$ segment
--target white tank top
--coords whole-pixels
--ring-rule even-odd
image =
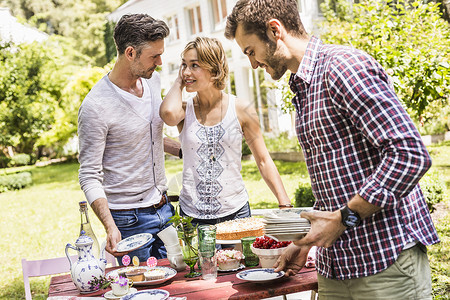
[[[192,217],[200,219],[217,219],[234,213],[243,207],[248,202],[248,195],[241,174],[241,165],[243,132],[236,114],[235,103],[235,96],[229,95],[228,107],[222,121],[213,126],[205,126],[199,123],[195,115],[193,97],[187,100],[184,124],[179,137],[181,143],[183,155],[183,176],[182,189],[180,193],[180,204],[183,212]]]

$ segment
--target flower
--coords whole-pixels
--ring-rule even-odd
[[[118,277],[113,281],[111,282],[118,284],[122,287],[128,285],[129,279],[125,277],[120,276]]]
[[[107,277],[100,275],[100,277],[91,276],[94,278],[90,281],[88,281],[89,286],[90,284],[91,290],[93,290],[106,289],[110,285],[112,281],[116,279],[117,278]]]

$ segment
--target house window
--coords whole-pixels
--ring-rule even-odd
[[[222,25],[227,16],[227,13],[226,0],[211,0],[211,4],[213,16],[214,28],[219,29],[216,27],[220,27],[221,23]]]
[[[167,18],[167,24],[170,30],[170,34],[168,38],[169,40],[169,42],[175,41],[180,39],[179,27],[178,18],[176,14],[168,17]]]
[[[189,22],[190,31],[191,35],[199,34],[199,33],[203,32],[202,22],[200,10],[200,6],[196,6],[187,10]]]

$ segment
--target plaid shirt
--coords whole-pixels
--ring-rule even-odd
[[[431,160],[418,132],[390,85],[388,77],[380,64],[364,52],[347,47],[323,44],[318,38],[312,37],[296,74],[291,74],[290,85],[295,95],[292,101],[296,109],[296,129],[299,141],[302,147],[316,200],[314,208],[318,210],[337,211],[357,193],[370,203],[382,207],[381,211],[363,220],[358,227],[346,230],[331,248],[319,248],[316,265],[319,273],[327,278],[348,279],[372,275],[382,271],[394,263],[404,246],[409,242],[418,241],[425,245],[429,245],[440,242],[418,182],[431,165]]]

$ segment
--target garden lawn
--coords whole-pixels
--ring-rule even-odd
[[[78,183],[78,163],[64,163],[40,167],[24,167],[20,169],[32,172],[33,185],[23,190],[1,193],[0,200],[3,209],[1,227],[0,253],[2,264],[0,271],[0,299],[24,299],[24,292],[21,268],[21,259],[26,258],[30,260],[65,256],[64,250],[67,243],[74,243],[78,236],[80,228],[80,216],[78,202],[85,200]],[[449,232],[450,216],[447,212],[442,221],[438,226],[442,241],[440,245],[430,247],[430,256],[433,272],[433,284],[434,292],[441,294],[434,299],[446,299],[450,284],[450,268],[449,257],[450,243]],[[274,208],[278,206],[276,199],[262,179],[254,161],[243,161],[243,176],[250,198],[251,208]],[[276,163],[289,196],[293,201],[294,193],[300,181],[309,182],[305,163],[277,162]],[[434,160],[433,168],[438,168],[442,170],[448,186],[450,187],[450,143],[439,146],[434,146],[429,148]],[[35,278],[31,278],[31,288],[33,295],[33,299],[46,299],[50,276]],[[101,243],[105,238],[105,233],[103,227],[96,217],[92,210],[88,210],[94,231]],[[166,160],[166,172],[169,179],[182,170],[182,162],[178,160]],[[450,203],[449,197],[447,192],[446,202]],[[15,172],[11,168],[8,173]],[[0,169],[0,174],[6,171]]]

